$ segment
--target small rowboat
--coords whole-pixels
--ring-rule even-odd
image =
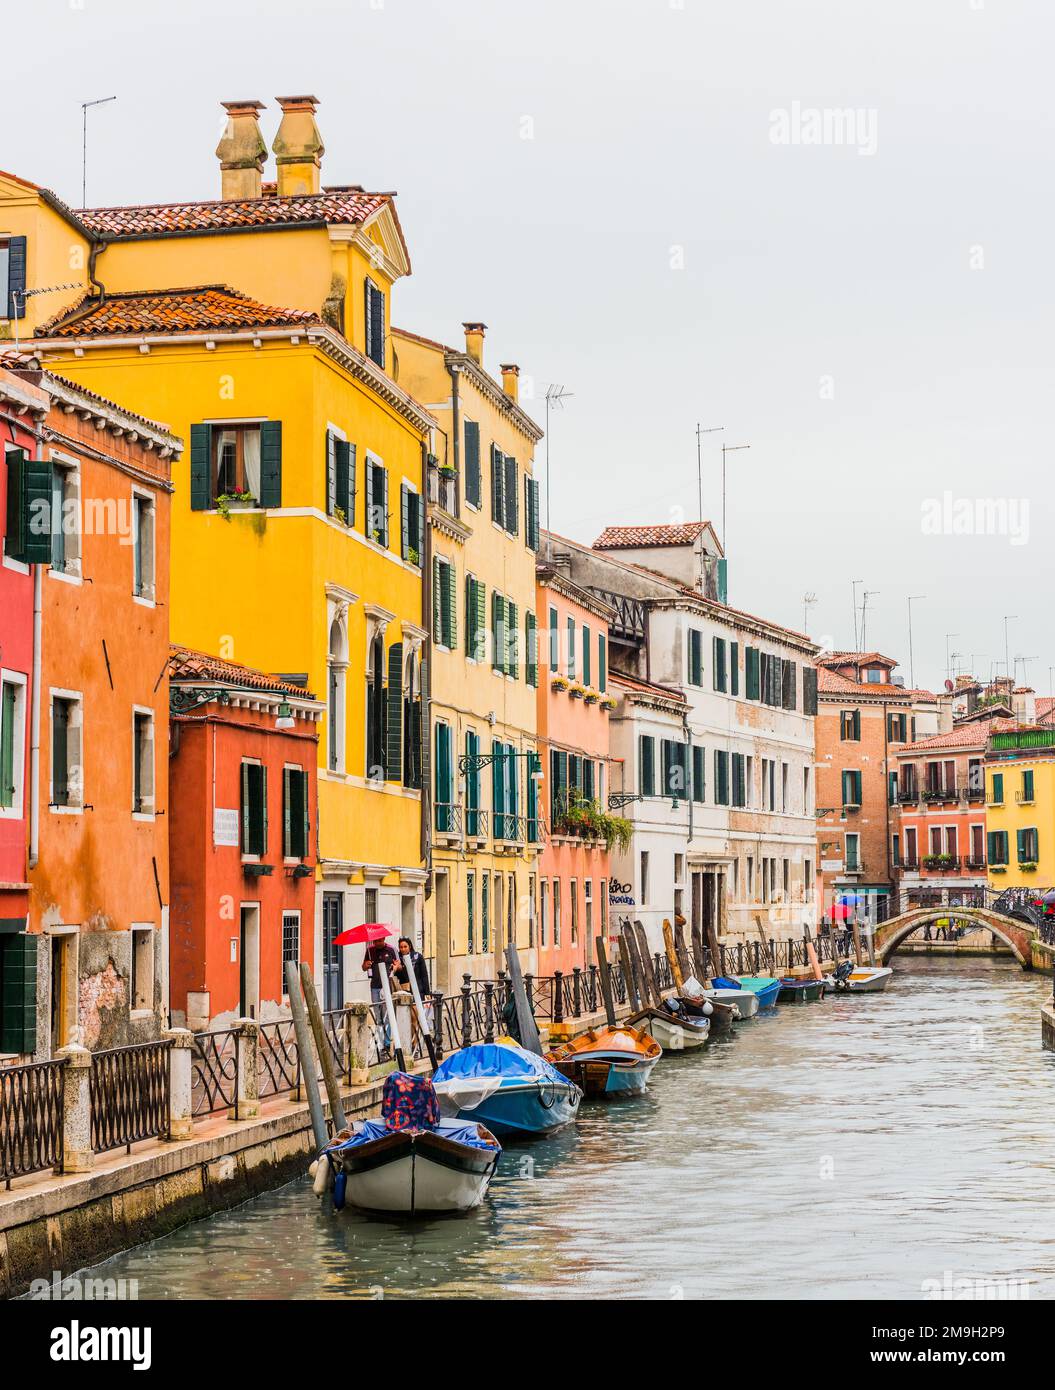
[[[463,1048],[444,1059],[433,1074],[433,1083],[444,1115],[466,1121],[477,1120],[499,1137],[549,1135],[575,1119],[582,1094],[578,1086],[557,1071],[553,1065],[509,1040],[490,1044],[478,1044]]]
[[[759,976],[742,976],[737,979],[716,978],[714,982],[718,986],[735,988],[738,982],[743,990],[753,993],[758,999],[759,1010],[764,1010],[775,1006],[780,991],[781,981],[777,977]]]
[[[836,988],[841,992],[866,993],[886,991],[891,981],[894,971],[889,967],[876,967],[858,966],[842,979],[836,981]]]
[[[641,1094],[646,1088],[651,1071],[662,1054],[661,1045],[646,1031],[625,1025],[593,1029],[547,1054],[547,1058],[560,1073],[577,1084],[587,1097],[608,1097]]]
[[[781,978],[778,999],[779,1004],[792,1003],[811,1002],[823,999],[826,988],[826,981],[822,979],[811,978],[797,979],[789,977]]]
[[[704,1014],[691,1014],[684,1007],[678,1008],[680,1000],[674,999],[665,1002],[663,1007],[646,1009],[628,1019],[628,1023],[645,1028],[661,1046],[664,1052],[692,1050],[704,1046],[710,1033],[711,1019]]]
[[[739,1020],[750,1018],[757,1014],[759,1007],[758,997],[750,991],[739,988],[719,988],[705,990],[705,998],[710,1000],[717,1006],[731,1007],[737,1011]]]

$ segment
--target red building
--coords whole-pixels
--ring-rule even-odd
[[[45,391],[0,367],[0,447],[4,460],[0,470],[0,536],[3,542],[0,563],[0,1058],[35,1051],[36,981],[36,942],[26,935],[28,904],[27,859],[30,773],[30,708],[32,692],[34,567],[26,562],[27,514],[23,485],[25,470],[38,455],[39,430],[51,400]]]
[[[317,740],[323,706],[289,676],[281,678],[181,647],[173,647],[170,662],[170,865],[172,902],[170,922],[170,992],[173,1023],[197,1030],[225,1026],[240,1016],[262,1020],[289,1015],[283,977],[285,960],[314,962],[317,843]]]

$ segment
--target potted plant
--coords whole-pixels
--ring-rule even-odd
[[[616,706],[616,698],[607,694],[600,698],[600,708],[606,712],[610,712],[614,710]]]
[[[450,464],[441,464],[438,469],[439,475],[444,478],[454,478],[456,475],[456,470],[454,466]]]
[[[577,681],[569,682],[568,691],[569,696],[573,699],[581,699],[585,694],[585,687]]]
[[[410,563],[416,566],[420,566],[420,558],[418,550],[413,547],[409,547],[407,558]]]
[[[347,524],[347,517],[344,509],[335,505],[333,512],[333,515],[336,520],[342,524]]]
[[[600,698],[599,694],[596,690],[590,689],[585,689],[583,696],[584,704],[589,705],[597,704]]]
[[[245,490],[239,490],[218,495],[216,499],[216,509],[225,520],[229,519],[231,508],[243,508],[256,505],[256,500],[251,493]]]
[[[1037,870],[1038,866],[1037,862],[1020,862],[1019,866],[1020,870],[1027,872],[1032,872]]]
[[[564,691],[568,689],[570,683],[567,677],[559,673],[556,673],[551,676],[551,688],[556,691]]]
[[[384,534],[380,528],[374,528],[371,533],[372,538],[376,544],[381,545],[385,544]]]

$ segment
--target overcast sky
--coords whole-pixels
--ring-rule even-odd
[[[88,203],[95,205],[217,197],[221,99],[260,98],[267,139],[278,125],[274,94],[314,92],[325,146],[323,181],[395,190],[415,273],[396,288],[394,322],[454,342],[465,318],[488,322],[488,366],[516,360],[538,399],[526,403],[541,420],[545,385],[562,382],[574,395],[551,423],[553,528],[589,542],[606,524],[695,518],[697,508],[695,427],[726,427],[704,439],[704,510],[721,531],[721,440],[752,449],[730,455],[727,505],[730,603],[801,629],[806,592],[815,594],[808,631],[841,647],[854,644],[851,580],[872,591],[866,641],[908,664],[906,598],[913,593],[916,684],[940,685],[946,674],[946,642],[983,676],[1004,659],[1004,614],[1011,614],[1009,654],[1028,658],[1030,683],[1047,694],[1055,650],[1050,619],[1053,365],[1050,66],[1055,16],[1041,0],[351,0],[37,0],[6,15],[1,165],[80,203],[82,101],[117,94],[118,102],[89,113]],[[965,501],[989,503],[989,535],[964,535]]]

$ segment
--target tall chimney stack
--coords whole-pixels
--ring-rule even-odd
[[[326,151],[314,117],[319,101],[313,96],[276,97],[283,114],[273,145],[277,166],[277,193],[279,197],[292,197],[319,193],[321,185],[321,157]]]
[[[487,325],[481,322],[464,322],[463,327],[465,332],[466,352],[476,362],[481,365],[483,361],[483,343]]]
[[[502,378],[503,390],[514,402],[518,402],[518,390],[519,366],[515,364],[502,364],[500,368]]]
[[[221,163],[221,196],[223,200],[255,199],[261,197],[262,172],[268,149],[260,130],[258,112],[264,109],[262,102],[250,100],[221,103],[229,116],[224,133],[215,152]]]

